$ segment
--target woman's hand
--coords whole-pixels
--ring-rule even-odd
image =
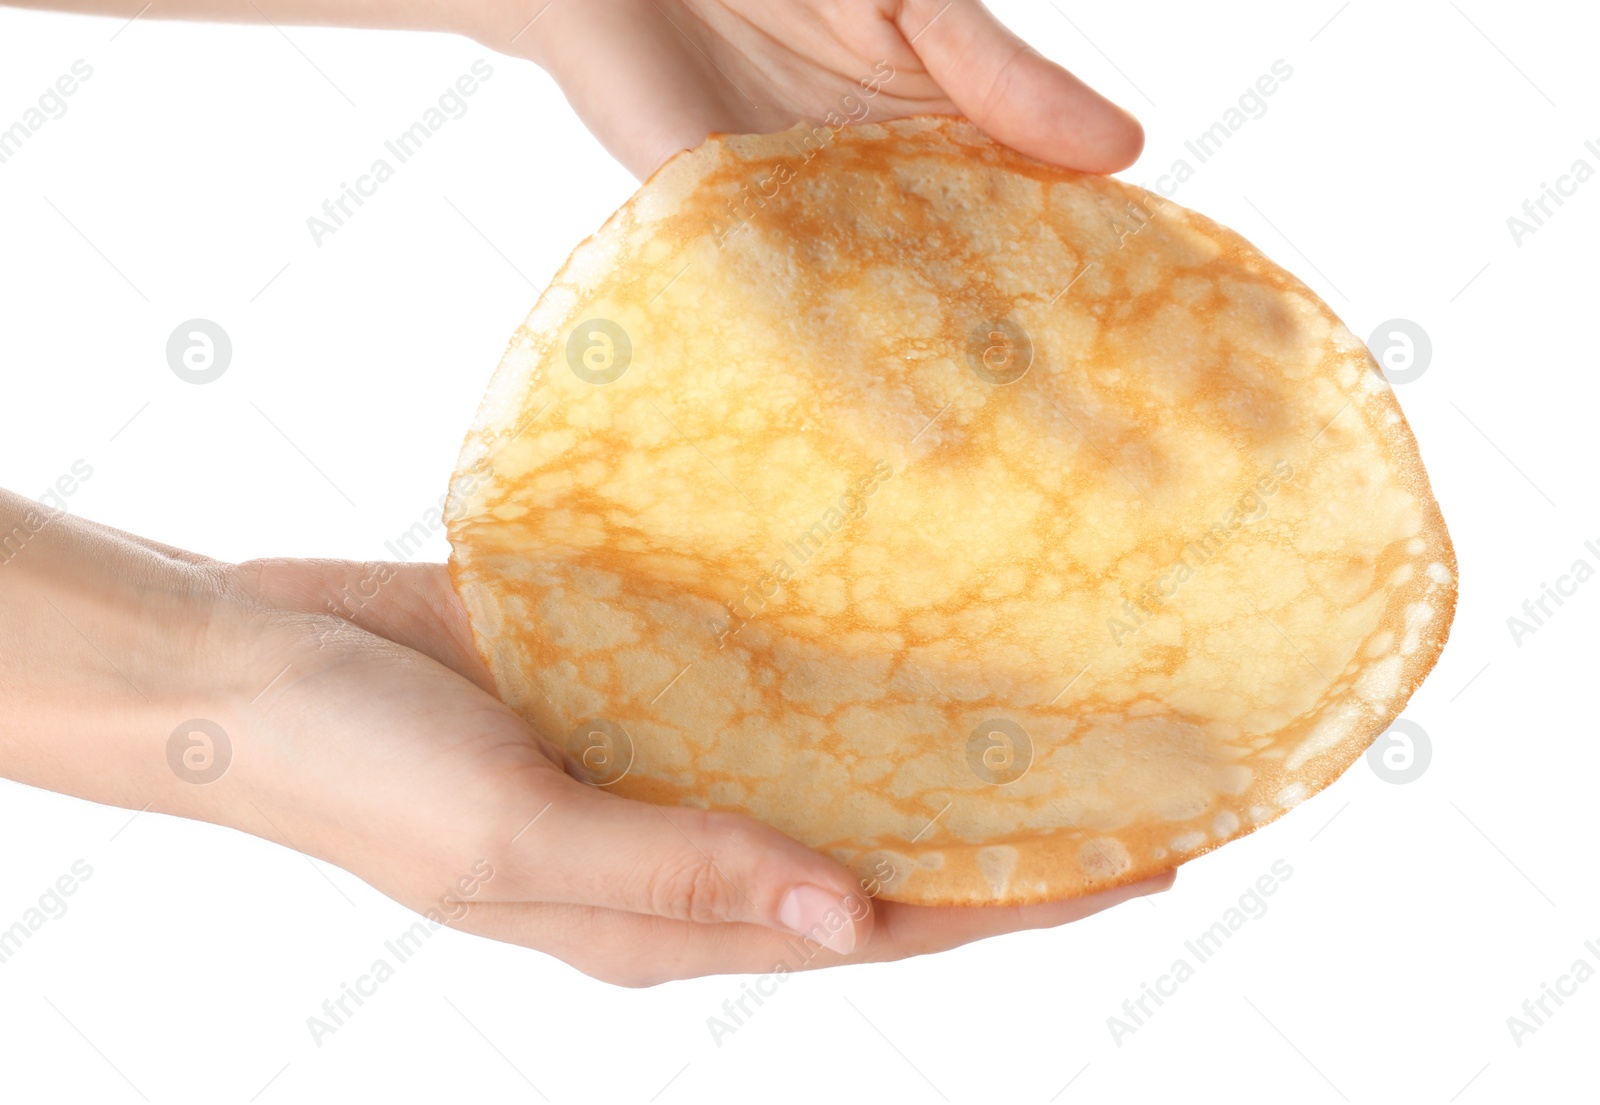
[[[1143,145],[1143,130],[1134,118],[1013,35],[976,0],[480,0],[468,3],[407,0],[153,0],[139,13],[151,20],[178,18],[446,31],[470,35],[493,50],[534,60],[553,76],[587,126],[622,163],[642,179],[681,149],[695,147],[711,132],[768,133],[805,121],[833,126],[924,113],[964,114],[996,139],[1040,160],[1092,172],[1113,172],[1134,163]],[[23,5],[128,17],[124,0],[0,0]]]
[[[635,174],[645,178],[676,151],[696,146],[710,132],[773,132],[801,122],[878,120],[919,113],[963,113],[996,139],[1038,159],[1093,172],[1111,172],[1132,164],[1142,148],[1143,131],[1135,119],[1008,31],[976,0],[549,0],[491,0],[476,36],[490,48],[531,58],[552,74],[590,130]]]
[[[561,755],[496,699],[443,566],[259,560],[232,573],[252,639],[247,651],[264,690],[233,718],[234,764],[217,784],[228,823],[337,863],[417,912],[431,912],[455,927],[545,951],[600,979],[631,986],[721,972],[766,972],[892,959],[941,950],[1000,932],[1060,924],[1170,884],[1170,878],[1067,902],[1028,907],[932,909],[868,900],[849,871],[768,826],[745,817],[627,801],[572,777]]]
[[[1018,908],[929,909],[869,901],[849,871],[774,829],[746,817],[628,801],[568,775],[563,757],[497,699],[443,566],[276,560],[230,566],[103,527],[0,490],[0,775],[99,802],[205,820],[243,830],[339,865],[403,904],[441,923],[545,951],[600,979],[632,986],[720,972],[769,972],[911,956],[1015,929],[1060,924],[1168,885],[1171,877],[1070,902]]]

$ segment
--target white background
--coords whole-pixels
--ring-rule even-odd
[[[1181,156],[1197,171],[1174,197],[1236,228],[1317,289],[1361,337],[1394,316],[1419,321],[1435,348],[1427,374],[1399,389],[1461,559],[1461,602],[1448,650],[1404,714],[1430,734],[1434,759],[1416,783],[1386,784],[1365,763],[1278,823],[1183,868],[1173,892],[1055,931],[1008,936],[932,958],[797,976],[719,1048],[705,1023],[741,985],[724,977],[631,992],[596,983],[543,955],[444,930],[320,1049],[305,1022],[413,919],[347,873],[233,832],[0,784],[0,927],[11,923],[80,858],[95,874],[0,972],[0,1096],[8,1100],[187,1101],[659,1100],[1124,1101],[1239,1099],[1449,1102],[1570,1099],[1592,1080],[1600,980],[1588,982],[1518,1047],[1506,1021],[1600,939],[1592,844],[1599,746],[1593,698],[1600,582],[1590,582],[1519,647],[1506,621],[1600,539],[1595,492],[1597,178],[1518,245],[1505,221],[1581,156],[1600,171],[1596,19],[1569,4],[1086,4],[999,3],[1010,25],[1143,117],[1150,143],[1126,179],[1151,185]],[[0,484],[36,496],[80,458],[94,471],[69,504],[76,513],[226,559],[285,553],[373,559],[438,501],[490,370],[544,281],[633,189],[535,68],[447,37],[256,26],[206,27],[0,11],[0,127],[8,126],[80,57],[95,74],[0,173]],[[481,56],[495,68],[477,96],[343,228],[316,247],[305,222]],[[1268,905],[1134,1034],[1114,1043],[1106,1022],[1280,858],[1294,871]],[[233,337],[234,363],[204,388],[180,382],[164,362],[168,333],[195,316],[217,320]],[[1206,165],[1183,149],[1281,57],[1295,73]]]

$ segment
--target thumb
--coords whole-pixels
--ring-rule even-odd
[[[854,876],[845,868],[774,828],[745,816],[683,807],[663,807],[622,798],[564,777],[540,800],[549,806],[516,843],[510,866],[518,872],[505,888],[518,899],[595,906],[700,923],[747,922],[808,938],[844,956],[864,944],[872,928],[872,907]]]
[[[1005,27],[977,0],[918,0],[904,5],[897,23],[931,77],[938,82],[957,108],[993,138],[1039,160],[1099,174],[1126,168],[1136,160],[1143,147],[1143,128],[1130,113],[1108,100],[1065,69],[1043,57]]]

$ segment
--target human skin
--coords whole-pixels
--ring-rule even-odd
[[[0,776],[88,799],[228,825],[338,864],[419,913],[464,898],[447,916],[453,927],[543,950],[598,978],[629,986],[720,972],[765,972],[904,958],[1015,930],[1058,925],[1172,884],[1170,876],[1065,902],[1016,907],[926,908],[875,900],[844,867],[749,817],[625,801],[568,775],[561,754],[497,700],[443,566],[278,560],[225,564],[90,523],[0,490]],[[1138,122],[1009,33],[974,0],[552,0],[455,5],[419,0],[155,0],[138,16],[450,31],[545,66],[596,136],[639,177],[712,131],[772,131],[802,120],[821,121],[885,61],[895,74],[870,101],[873,119],[922,112],[963,112],[998,139],[1041,159],[1094,172],[1125,168],[1143,145]],[[226,771],[214,782],[194,783],[168,760],[193,718],[220,725],[232,748]],[[141,0],[69,0],[30,5],[132,18]],[[794,933],[813,935],[815,952],[796,963]],[[459,886],[486,863],[494,873],[465,895]]]
[[[152,0],[140,19],[187,19],[441,31],[466,35],[499,52],[535,61],[554,78],[587,126],[623,164],[642,179],[678,150],[697,146],[709,132],[766,133],[841,112],[841,101],[886,63],[894,72],[869,103],[872,120],[921,113],[962,113],[998,140],[1044,161],[1092,172],[1113,172],[1134,163],[1143,145],[1143,130],[1134,118],[1012,34],[975,0],[485,0],[457,5],[440,0]],[[131,18],[144,0],[6,0],[26,6]]]
[[[233,827],[337,864],[419,913],[450,897],[452,927],[545,951],[602,980],[633,986],[713,973],[764,972],[906,958],[1009,931],[1058,925],[1170,885],[1172,876],[1064,902],[1016,907],[931,908],[876,901],[845,868],[762,823],[734,814],[655,806],[613,796],[568,774],[562,755],[497,699],[443,565],[271,559],[231,565],[125,534],[0,490],[0,776],[128,809],[146,809]],[[220,725],[231,747],[222,777],[200,784],[171,763],[170,744],[187,744],[193,718]],[[457,883],[486,865],[494,874],[464,896]],[[797,962],[794,933],[824,944]]]

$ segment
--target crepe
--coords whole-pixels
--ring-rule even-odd
[[[1020,903],[1071,897],[1155,875],[1270,822],[1332,781],[1389,725],[1435,662],[1454,616],[1456,560],[1406,421],[1366,348],[1307,287],[1230,230],[1134,186],[1036,163],[951,117],[920,117],[879,124],[714,138],[670,161],[569,260],[512,340],[463,448],[448,507],[453,579],[504,701],[569,755],[579,776],[637,800],[750,813],[853,868],[867,893],[918,904]]]

